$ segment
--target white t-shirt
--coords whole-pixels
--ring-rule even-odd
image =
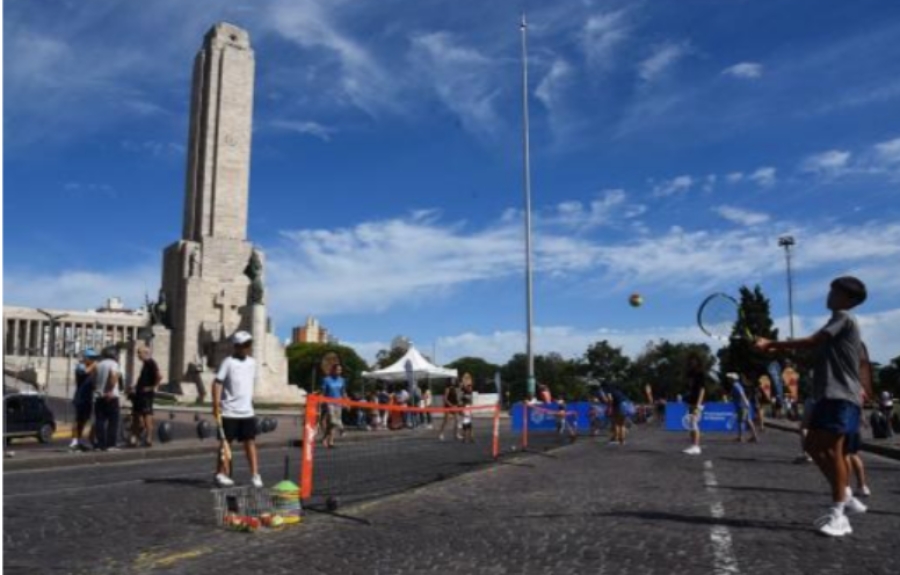
[[[216,378],[223,386],[221,398],[221,412],[223,417],[238,418],[248,418],[255,416],[252,401],[256,371],[256,363],[253,357],[247,356],[242,360],[230,355],[220,365]]]

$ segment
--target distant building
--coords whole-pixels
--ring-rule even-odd
[[[291,343],[332,343],[336,341],[334,337],[330,335],[327,329],[320,325],[316,318],[311,316],[307,317],[305,325],[293,328],[292,333]]]

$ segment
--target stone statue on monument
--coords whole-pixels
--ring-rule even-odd
[[[249,304],[264,304],[264,291],[262,274],[263,272],[263,266],[258,251],[254,248],[248,263],[243,273],[250,279]]]
[[[199,275],[201,272],[200,268],[201,264],[201,259],[200,246],[195,244],[190,250],[189,257],[189,276]]]

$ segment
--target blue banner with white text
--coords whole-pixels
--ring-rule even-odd
[[[709,402],[704,404],[699,428],[703,432],[723,432],[736,431],[736,423],[737,415],[734,405],[730,402]],[[666,421],[665,429],[669,431],[687,431],[690,427],[688,415],[688,404],[683,402],[668,402],[665,409]]]

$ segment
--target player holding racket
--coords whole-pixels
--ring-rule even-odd
[[[858,433],[861,411],[860,399],[862,387],[860,377],[861,335],[856,319],[849,311],[864,302],[867,296],[866,286],[856,277],[844,276],[832,281],[826,304],[833,314],[827,324],[812,336],[788,341],[775,341],[759,338],[756,343],[758,350],[775,352],[796,349],[815,349],[817,353],[813,383],[813,393],[816,400],[808,435],[806,449],[830,484],[832,493],[832,505],[828,512],[814,524],[822,534],[835,537],[851,534],[852,528],[846,514],[864,512],[866,507],[848,493],[849,473],[844,455],[847,434]]]
[[[219,432],[225,445],[220,445],[215,480],[220,487],[234,486],[234,482],[230,475],[230,449],[226,446],[235,440],[243,443],[252,476],[251,481],[254,487],[263,488],[263,483],[258,470],[258,461],[255,441],[256,433],[256,424],[252,400],[257,366],[254,358],[249,355],[252,349],[252,337],[247,331],[239,331],[232,338],[234,352],[222,362],[212,386],[213,416],[220,424]]]

